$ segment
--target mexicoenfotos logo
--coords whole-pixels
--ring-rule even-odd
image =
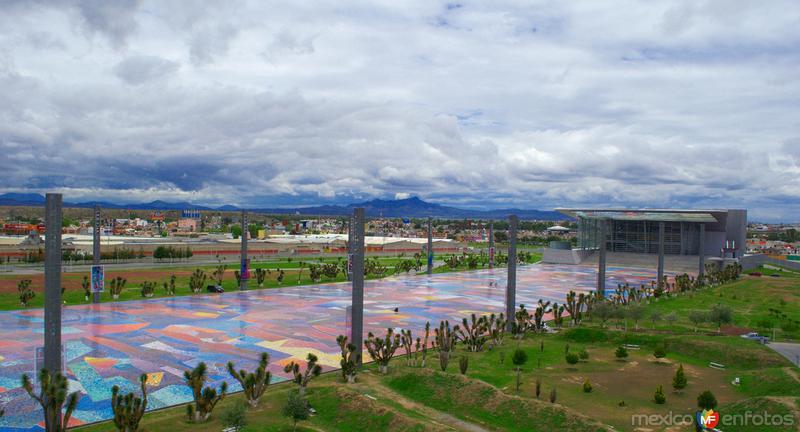
[[[711,409],[707,410],[700,411],[696,413],[697,420],[697,424],[701,426],[705,430],[712,430],[718,425],[720,420],[720,416],[719,412],[718,412]]]
[[[735,414],[722,414],[718,411],[710,410],[703,410],[692,415],[688,413],[679,413],[671,411],[661,414],[631,414],[631,425],[635,427],[680,427],[697,425],[704,431],[715,431],[718,426],[722,428],[733,426],[793,426],[797,423],[795,417],[791,414],[778,414],[765,411],[747,411]]]

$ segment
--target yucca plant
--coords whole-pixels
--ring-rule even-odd
[[[218,285],[222,285],[223,280],[226,269],[225,265],[218,265],[212,273],[212,276]]]
[[[449,326],[449,322],[445,320],[440,322],[440,325],[438,329],[434,329],[434,338],[433,345],[439,354],[440,366],[442,371],[446,371],[447,366],[449,361],[450,355],[455,349],[456,338],[454,333]]]
[[[20,302],[23,307],[27,307],[30,301],[35,297],[35,293],[30,287],[32,281],[29,279],[24,279],[19,281],[17,285],[18,289],[19,297]]]
[[[467,371],[468,367],[468,357],[464,355],[462,355],[459,359],[459,368],[462,375],[465,375]]]
[[[257,268],[256,270],[255,268],[255,274],[258,286],[259,288],[263,287],[265,279],[266,279],[267,272],[266,270],[261,268]]]
[[[148,298],[153,297],[153,296],[155,292],[156,282],[145,281],[141,283],[141,293],[142,297]]]
[[[337,343],[341,349],[341,361],[340,359],[341,372],[344,380],[348,383],[354,383],[361,354],[358,352],[358,348],[353,343],[349,343],[347,336],[341,335],[337,337]]]
[[[471,316],[471,322],[466,319],[468,318],[463,318],[461,326],[453,327],[457,338],[463,342],[467,347],[468,351],[475,352],[481,351],[487,340],[487,333],[489,330],[488,319],[485,315],[478,318],[474,312]]]
[[[396,351],[400,345],[400,335],[394,334],[393,328],[388,328],[385,338],[376,337],[372,332],[368,333],[368,338],[364,343],[371,358],[378,364],[380,373],[385,374],[388,372],[388,366]]]
[[[84,289],[85,299],[88,302],[92,294],[91,292],[90,285],[91,285],[90,280],[88,276],[84,275],[81,284],[83,291]]]
[[[202,290],[207,278],[207,276],[202,269],[196,269],[192,274],[189,281],[190,289],[193,293],[200,293]]]
[[[112,299],[117,300],[124,288],[127,282],[127,279],[117,276],[116,278],[112,279],[109,283],[110,288],[110,292],[112,296]]]
[[[430,322],[426,322],[424,339],[417,338],[417,351],[421,353],[421,361],[420,366],[424,368],[426,365],[426,359],[427,355],[428,343],[430,331]]]
[[[488,325],[489,331],[489,335],[491,339],[492,347],[501,345],[506,330],[507,322],[503,313],[500,313],[497,317],[493,312],[489,318]]]
[[[174,296],[176,291],[176,277],[175,275],[171,275],[169,281],[170,282],[163,282],[163,286],[165,291],[168,296]]]
[[[28,394],[31,397],[39,403],[42,408],[44,413],[45,427],[45,432],[63,432],[67,430],[67,426],[78,401],[79,397],[78,391],[68,394],[68,383],[67,379],[61,372],[57,372],[53,375],[46,369],[42,369],[38,375],[39,387],[39,395],[35,394],[33,384],[27,374],[22,374],[22,387]],[[64,412],[62,417],[62,408],[65,408]]]
[[[292,361],[284,367],[284,373],[292,373],[293,377],[292,381],[296,383],[299,387],[299,393],[301,397],[305,395],[305,391],[310,381],[315,377],[320,375],[322,370],[321,366],[317,364],[318,360],[318,357],[312,353],[307,354],[307,362],[305,371],[301,373],[300,370],[300,365],[294,361]]]
[[[147,374],[142,374],[139,378],[142,397],[136,397],[132,392],[122,396],[119,395],[119,388],[116,384],[112,388],[112,395],[111,402],[113,415],[113,422],[116,428],[122,432],[135,432],[139,430],[139,424],[146,410],[147,404],[147,394],[146,390]]]
[[[184,372],[184,379],[192,391],[194,403],[187,405],[187,414],[190,420],[197,422],[204,422],[210,417],[211,413],[218,402],[225,398],[227,391],[227,382],[223,382],[218,393],[216,389],[209,387],[204,387],[207,379],[207,367],[204,362],[200,362],[193,370]]]
[[[265,352],[260,355],[258,368],[254,372],[250,373],[243,369],[236,371],[233,362],[229,361],[227,364],[227,369],[230,375],[240,383],[248,403],[251,407],[256,408],[261,397],[264,393],[270,383],[271,373],[266,370],[269,362],[269,354]]]
[[[406,354],[406,361],[407,365],[411,366],[415,366],[416,364],[417,351],[414,350],[414,341],[413,336],[411,330],[405,330],[401,329],[401,343],[405,350]],[[416,344],[419,345],[419,340]]]

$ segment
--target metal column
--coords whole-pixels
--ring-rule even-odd
[[[511,215],[509,218],[509,230],[508,237],[509,241],[508,254],[507,283],[506,294],[506,308],[507,330],[511,331],[514,321],[514,316],[516,308],[516,279],[517,257],[516,245],[517,239],[517,229],[518,219],[516,215]]]
[[[432,221],[432,217],[428,217],[427,229],[428,229],[427,255],[427,274],[431,275],[433,271],[433,248]]]
[[[240,283],[239,290],[246,290],[249,276],[248,261],[248,243],[249,227],[246,210],[241,210],[241,217],[242,230],[241,239],[241,250],[240,257],[241,261],[240,270]]]
[[[489,260],[488,264],[490,269],[493,269],[494,265],[495,246],[494,241],[493,221],[490,222],[489,235],[489,250],[488,252],[489,256]]]
[[[658,275],[657,284],[660,286],[662,282],[664,274],[664,252],[665,246],[664,242],[665,238],[665,222],[659,222],[659,228],[658,261]]]
[[[608,221],[604,220],[600,221],[595,220],[599,229],[599,234],[596,233],[600,238],[597,243],[598,253],[598,265],[597,288],[597,292],[605,298],[606,268],[606,229]]]
[[[358,349],[358,353],[361,353],[363,349],[363,310],[364,286],[364,208],[357,208],[354,210],[353,223],[354,230],[353,234],[354,240],[352,248],[353,257],[352,268],[352,285],[351,330],[350,340]],[[359,364],[361,363],[361,359],[359,355]]]
[[[46,194],[45,213],[46,234],[45,243],[45,297],[44,326],[44,368],[50,372],[51,376],[57,373],[62,373],[61,328],[61,310],[62,306],[61,283],[61,266],[62,254],[61,249],[62,207],[62,194]]]
[[[703,278],[705,273],[705,224],[701,223],[699,227],[699,240],[698,247],[699,263],[699,267],[698,278]]]
[[[349,215],[347,223],[348,227],[347,253],[347,266],[346,275],[348,281],[352,281],[352,272],[353,250],[354,232],[354,228],[353,215]]]
[[[99,266],[101,262],[101,238],[100,236],[101,214],[99,205],[96,205],[94,209],[94,222],[93,245],[93,266]],[[100,303],[101,299],[101,292],[95,291],[92,286],[93,294],[92,293],[93,303]]]

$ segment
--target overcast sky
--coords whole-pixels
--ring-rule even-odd
[[[800,3],[796,1],[592,1],[370,2],[118,1],[96,0],[60,1],[0,0],[0,192],[63,192],[67,201],[102,199],[120,202],[143,202],[158,199],[216,205],[273,206],[348,203],[365,199],[416,196],[439,203],[474,208],[518,207],[548,209],[559,206],[706,207],[749,207],[751,219],[800,221]]]

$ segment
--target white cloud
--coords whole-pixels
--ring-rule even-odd
[[[317,4],[252,2],[205,3],[144,1],[121,4],[75,0],[26,6],[26,2],[10,2],[0,20],[0,152],[0,185],[9,190],[58,190],[88,198],[186,199],[204,203],[334,202],[373,197],[420,196],[446,203],[486,207],[588,205],[749,207],[762,217],[792,217],[800,208],[796,119],[800,105],[798,37],[796,31],[800,7],[791,0],[759,4],[727,1],[637,2],[466,2],[450,8],[443,2]]]

